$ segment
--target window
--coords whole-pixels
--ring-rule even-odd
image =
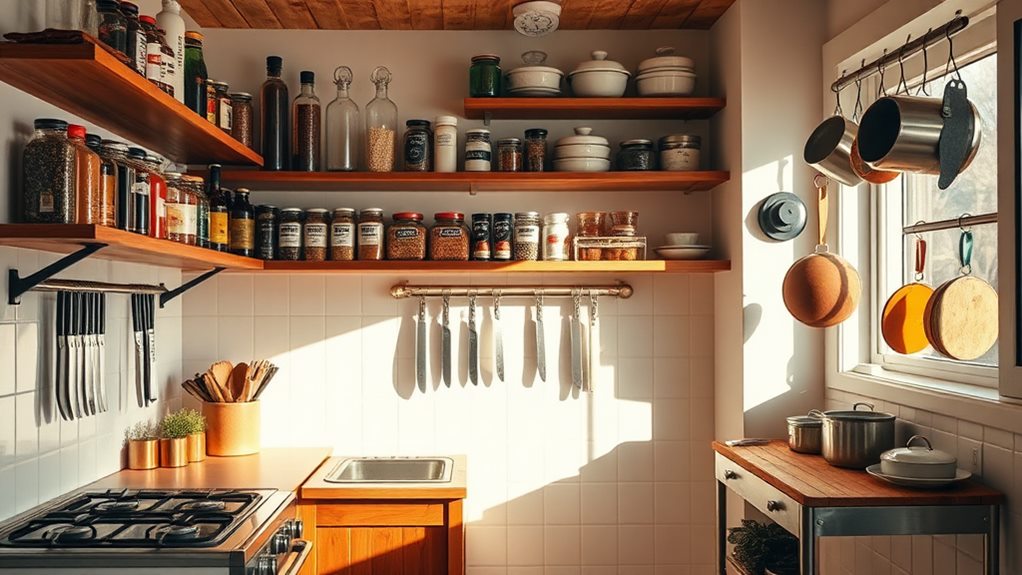
[[[911,356],[898,355],[886,345],[879,333],[879,313],[888,296],[902,285],[915,281],[915,235],[904,233],[904,228],[920,222],[954,220],[965,214],[976,216],[997,213],[997,105],[996,96],[997,56],[991,47],[976,55],[966,64],[959,62],[960,73],[968,88],[969,98],[977,108],[982,120],[982,144],[970,167],[946,190],[938,189],[936,176],[907,174],[886,185],[871,188],[875,218],[873,259],[875,284],[871,329],[872,362],[891,370],[993,386],[997,385],[998,349],[996,345],[982,357],[970,362],[951,360],[930,349]],[[934,287],[960,274],[958,247],[961,231],[956,224],[951,229],[921,233],[928,245],[924,281]],[[998,263],[996,223],[971,226],[975,244],[971,265],[973,275],[987,281],[996,288]],[[943,77],[928,83],[929,94],[940,98],[948,78]],[[943,73],[942,64],[930,73]]]

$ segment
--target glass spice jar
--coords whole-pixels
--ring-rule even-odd
[[[128,27],[127,19],[121,10],[117,0],[98,0],[96,7],[99,15],[99,21],[98,32],[100,41],[120,53],[130,57],[131,55],[127,53]]]
[[[435,222],[430,232],[430,259],[440,261],[467,261],[469,257],[469,231],[464,221],[464,214],[457,212],[439,212],[434,215]]]
[[[539,259],[540,229],[541,220],[538,212],[516,212],[514,220],[514,239],[513,243],[514,261],[533,261]]]
[[[115,211],[114,218],[114,225],[119,229],[126,230],[130,228],[132,220],[131,215],[131,195],[134,179],[134,164],[127,159],[128,144],[112,140],[103,140],[101,146],[101,152],[104,163],[114,170],[115,193],[113,202]]]
[[[646,171],[655,169],[655,153],[652,141],[647,139],[634,139],[621,142],[620,149],[617,154],[617,168],[621,171]]]
[[[543,246],[543,260],[552,261],[564,261],[568,260],[568,239],[570,232],[568,227],[569,215],[566,213],[551,213],[544,217],[543,235],[544,239]]]
[[[432,134],[430,121],[425,120],[413,119],[406,122],[406,130],[404,136],[404,167],[405,171],[425,172],[432,171],[433,165]]]
[[[264,260],[276,260],[279,211],[277,207],[270,205],[258,205],[255,210],[256,218],[256,251],[255,256]]]
[[[238,141],[250,149],[254,149],[254,138],[253,127],[254,113],[252,101],[253,99],[252,95],[244,92],[237,92],[230,95],[231,103],[231,134]]]
[[[116,225],[116,168],[112,161],[104,155],[102,147],[102,139],[97,135],[89,133],[86,137],[86,145],[100,157],[100,174],[97,218],[95,223],[106,226],[112,227]]]
[[[280,213],[277,236],[278,240],[278,256],[279,260],[295,261],[300,260],[302,253],[302,210],[298,208],[283,208]]]
[[[384,253],[384,237],[383,210],[379,208],[370,208],[361,211],[359,215],[358,230],[358,260],[382,260]]]
[[[497,213],[493,215],[492,238],[491,244],[492,248],[492,259],[496,261],[510,261],[512,257],[512,251],[514,228],[514,216],[510,213]]]
[[[184,179],[195,199],[196,213],[196,245],[207,248],[209,247],[210,209],[209,197],[205,193],[205,182],[203,178],[196,176],[189,176],[185,175]]]
[[[101,161],[98,155],[89,148],[86,143],[86,130],[84,126],[72,124],[68,126],[68,137],[76,149],[76,179],[75,183],[76,193],[75,201],[76,207],[75,223],[86,224],[98,223],[100,207],[100,181]]]
[[[637,233],[638,217],[638,212],[632,211],[617,211],[610,212],[606,231],[607,235],[619,237],[635,237]],[[629,261],[638,259],[639,253],[639,248],[632,247],[628,248],[614,248],[604,250],[603,257],[604,260],[624,260]]]
[[[334,210],[331,224],[330,243],[330,259],[334,261],[350,261],[355,259],[355,210],[350,208],[338,208]]]
[[[424,214],[413,212],[398,212],[393,215],[394,222],[387,230],[386,252],[388,260],[424,260],[426,256],[426,228],[422,223]]]
[[[68,122],[54,119],[38,119],[34,121],[35,132],[23,151],[23,221],[29,223],[74,223],[75,209],[76,148],[67,136]]]
[[[229,85],[225,82],[214,82],[215,93],[217,100],[217,115],[216,124],[220,129],[229,134],[232,133],[232,102],[229,93]]]
[[[530,172],[542,172],[545,168],[547,149],[547,138],[548,130],[540,128],[525,130],[524,153],[524,170]]]
[[[501,93],[502,75],[499,56],[490,54],[472,56],[469,74],[469,97],[499,97]]]
[[[576,214],[576,233],[577,237],[597,237],[602,235],[605,212],[580,212]],[[601,248],[582,248],[578,250],[578,259],[582,261],[597,261],[601,260],[603,251]]]
[[[700,163],[701,137],[694,135],[680,134],[665,136],[660,139],[660,166],[663,171],[691,171],[699,169]]]
[[[162,168],[163,160],[155,155],[147,154],[145,160],[150,172],[149,182],[150,186],[149,203],[150,237],[166,239],[166,213],[165,206],[167,194],[166,182]]]
[[[328,210],[321,208],[306,209],[303,227],[304,260],[309,261],[325,261],[327,252],[327,235],[328,227],[327,216]]]
[[[517,172],[523,170],[522,147],[521,139],[515,138],[505,138],[497,141],[497,159],[498,171],[505,172]]]
[[[194,195],[189,191],[182,174],[169,171],[166,175],[167,187],[167,198],[165,206],[167,223],[167,240],[188,245],[196,245],[196,210]]]
[[[472,260],[486,261],[490,260],[492,256],[492,218],[491,214],[485,213],[472,214]]]
[[[211,79],[206,79],[206,117],[207,121],[215,125],[219,125],[219,111],[220,100],[217,93],[217,84],[221,83]]]
[[[472,129],[466,131],[465,158],[465,164],[464,169],[468,172],[491,171],[492,148],[491,144],[490,131],[486,129]]]

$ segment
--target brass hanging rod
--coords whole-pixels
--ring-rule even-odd
[[[976,225],[985,225],[997,223],[998,219],[998,215],[996,212],[977,215],[966,215],[956,218],[942,220],[931,222],[922,222],[909,226],[903,227],[903,234],[907,235],[912,234],[948,230],[958,228],[964,228]]]
[[[534,297],[540,295],[544,297],[570,297],[579,292],[585,296],[591,295],[615,297],[626,299],[632,296],[634,290],[629,284],[621,283],[614,285],[588,285],[566,286],[538,285],[534,286],[524,285],[511,285],[507,286],[487,285],[468,286],[460,285],[415,285],[399,284],[391,287],[391,295],[395,298],[426,297],[441,297],[445,295],[452,297],[467,297],[472,294],[484,297],[493,297],[497,291],[502,297]]]

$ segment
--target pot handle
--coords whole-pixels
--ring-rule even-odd
[[[825,419],[825,414],[821,411],[817,409],[811,409],[807,414],[808,417],[819,419]]]
[[[875,411],[875,405],[871,403],[865,402],[857,402],[853,404],[853,411],[857,411],[859,407],[860,406],[864,406],[868,407],[870,411]]]
[[[910,447],[912,445],[913,441],[920,440],[925,443],[926,448],[931,451],[933,450],[932,446],[929,440],[925,436],[919,435],[912,435],[906,443],[906,447]]]

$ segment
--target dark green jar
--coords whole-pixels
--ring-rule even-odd
[[[470,78],[470,87],[469,91],[471,97],[499,97],[501,93],[502,75],[499,56],[487,54],[472,56],[469,74]]]

